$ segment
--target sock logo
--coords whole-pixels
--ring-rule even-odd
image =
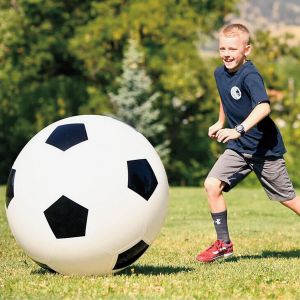
[[[216,219],[215,222],[218,226],[219,225],[221,224],[221,219]]]

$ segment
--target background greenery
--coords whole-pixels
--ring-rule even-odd
[[[165,164],[171,185],[199,185],[221,150],[221,146],[207,138],[207,129],[217,119],[218,97],[213,76],[214,69],[220,62],[215,55],[208,55],[202,50],[204,42],[224,24],[227,16],[236,11],[238,0],[185,1],[165,0],[136,0],[82,1],[0,0],[0,182],[5,183],[14,159],[28,140],[46,125],[62,118],[78,114],[99,114],[112,115],[122,119],[121,106],[114,100],[135,99],[135,105],[140,106],[151,99],[151,110],[140,112],[143,116],[154,114],[145,128],[157,128],[156,133],[143,132],[159,150]],[[273,110],[272,115],[282,131],[289,151],[286,157],[291,175],[295,184],[300,185],[300,162],[298,158],[300,117],[299,113],[300,97],[299,90],[300,46],[291,46],[289,36],[274,37],[268,32],[260,31],[253,34],[254,51],[252,58],[262,73],[271,98]],[[138,54],[134,63],[128,64],[129,47],[130,41],[134,41]],[[131,114],[136,118],[131,121],[138,126],[138,114]]]
[[[31,261],[16,243],[9,230],[6,219],[4,205],[0,205],[0,299],[194,299],[300,299],[300,283],[299,279],[300,265],[299,235],[300,225],[299,217],[278,203],[269,201],[262,189],[248,189],[238,188],[227,194],[230,232],[234,244],[235,256],[226,262],[220,261],[210,264],[200,264],[195,261],[195,255],[215,240],[215,234],[203,190],[198,188],[170,188],[170,205],[165,225],[155,242],[137,262],[121,272],[114,275],[104,276],[65,276],[47,272]],[[4,203],[4,188],[0,188],[0,202]]]

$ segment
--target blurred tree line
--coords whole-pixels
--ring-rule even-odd
[[[222,149],[220,145],[207,139],[207,128],[216,120],[218,109],[218,96],[213,77],[214,68],[220,63],[216,57],[208,57],[199,51],[203,38],[211,36],[223,25],[226,16],[235,11],[238,0],[184,1],[168,0],[127,0],[87,1],[71,0],[67,1],[15,0],[0,0],[0,166],[1,182],[5,183],[11,165],[21,149],[32,136],[47,125],[59,119],[78,114],[101,114],[115,116],[138,128],[157,148],[165,164],[171,185],[199,185]],[[263,74],[274,108],[272,113],[280,126],[289,150],[287,158],[293,178],[299,179],[296,183],[300,185],[300,163],[297,159],[300,131],[300,109],[299,78],[300,48],[290,46],[288,42],[291,37],[273,38],[269,32],[257,32],[253,41],[255,48],[253,59]]]

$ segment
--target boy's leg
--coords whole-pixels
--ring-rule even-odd
[[[226,210],[226,204],[223,196],[223,192],[227,192],[237,184],[241,181],[252,171],[248,164],[242,155],[230,149],[226,149],[225,151],[219,158],[209,173],[204,183],[205,190],[206,192],[211,213],[218,213]]]
[[[227,192],[250,173],[251,169],[248,165],[243,156],[235,151],[227,149],[219,158],[209,173],[204,183],[206,193],[210,210],[216,231],[218,240],[221,240],[226,243],[230,243],[230,241],[227,223],[227,209],[224,197],[223,196],[223,191]]]
[[[222,193],[226,183],[216,178],[212,177],[208,177],[205,181],[205,189],[207,196],[209,206],[217,235],[217,240],[208,248],[197,255],[196,260],[206,263],[212,262],[220,258],[225,258],[231,256],[233,253],[233,245],[230,241],[228,228],[227,221],[227,212],[225,200]]]
[[[223,189],[226,184],[218,179],[213,177],[209,177],[205,180],[205,184],[204,184],[207,195],[208,201],[209,206],[214,225],[217,235],[217,240],[220,240],[228,244],[230,243],[230,239],[229,234],[227,222],[227,210],[225,200],[222,193]]]
[[[216,178],[212,177],[208,177],[205,181],[204,185],[208,200],[209,207],[211,212],[214,213],[218,213],[222,212],[226,210],[226,205],[224,197],[222,192],[226,184],[226,183]]]
[[[296,195],[295,190],[289,176],[286,166],[285,161],[283,157],[268,159],[257,159],[259,158],[252,159],[251,164],[253,163],[253,168],[255,172],[266,192],[269,198],[273,200],[278,201],[283,205],[287,207],[293,211],[300,216],[300,197]]]
[[[205,189],[207,194],[208,202],[217,235],[217,240],[214,244],[204,251],[198,254],[196,260],[203,262],[211,262],[219,258],[227,257],[233,254],[233,245],[230,241],[227,223],[227,213],[226,204],[223,195],[223,191],[228,191],[252,171],[251,170],[241,155],[234,151],[227,149],[224,153],[218,160],[212,169],[204,183]]]
[[[281,204],[287,207],[293,211],[298,215],[300,216],[300,196],[296,196],[295,198],[291,200],[281,201]]]

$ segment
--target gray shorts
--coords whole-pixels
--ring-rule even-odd
[[[282,157],[269,157],[265,158],[254,156],[247,154],[242,154],[230,149],[226,149],[224,153],[219,158],[209,173],[207,177],[214,177],[226,183],[223,191],[227,192],[241,181],[253,170],[266,192],[269,198],[273,200],[280,201],[290,200],[296,197],[294,188],[287,171],[284,158]]]

